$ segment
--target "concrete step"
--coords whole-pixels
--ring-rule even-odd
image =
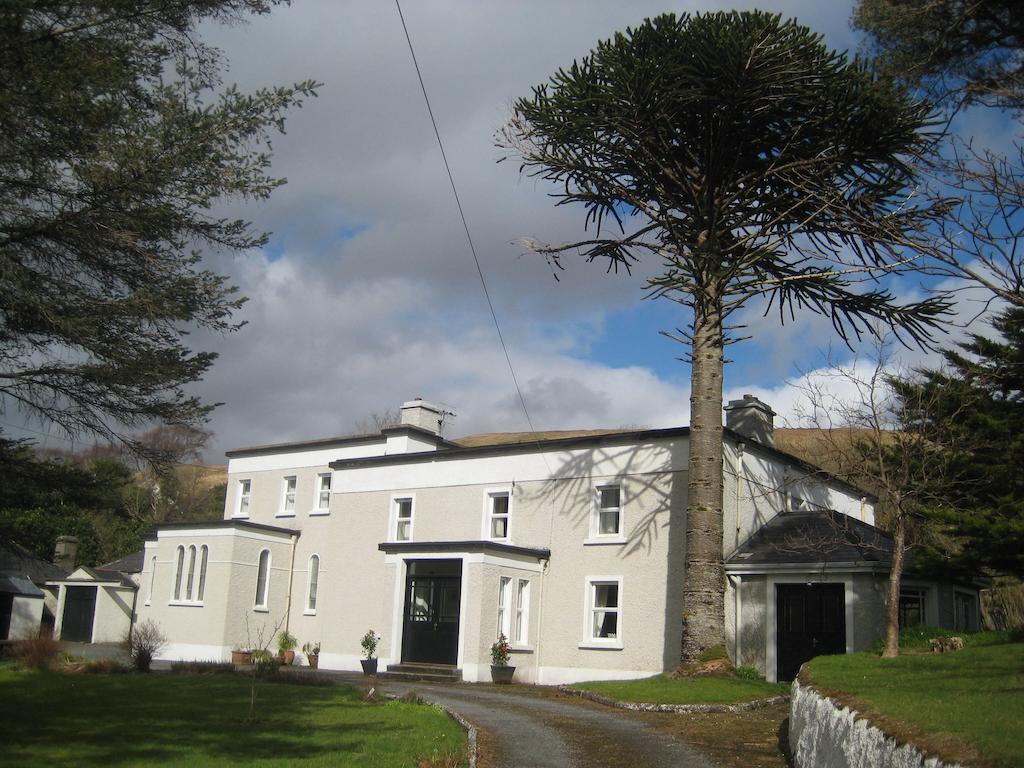
[[[456,683],[462,680],[462,670],[450,665],[443,665],[408,663],[388,665],[387,670],[379,674],[381,678],[396,680],[416,681],[436,683]]]

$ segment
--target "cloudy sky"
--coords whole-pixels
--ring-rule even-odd
[[[207,29],[204,36],[224,50],[231,64],[225,79],[246,89],[312,78],[323,82],[319,97],[290,115],[286,135],[274,140],[274,171],[289,181],[267,204],[246,207],[242,214],[273,235],[265,251],[210,259],[248,295],[243,330],[225,337],[197,337],[196,342],[221,356],[198,390],[207,401],[222,403],[211,423],[216,439],[207,458],[217,460],[228,447],[345,434],[361,419],[417,396],[450,406],[457,413],[447,435],[527,428],[451,193],[394,3],[384,1],[298,0],[244,26]],[[499,163],[493,135],[506,119],[511,102],[614,32],[659,12],[721,7],[692,3],[406,0],[403,9],[502,331],[535,427],[548,429],[630,425],[668,426],[688,423],[689,367],[678,360],[684,349],[658,333],[686,322],[674,303],[643,300],[644,264],[633,277],[606,275],[602,266],[571,262],[557,283],[545,263],[514,243],[523,236],[558,242],[581,234],[581,211],[553,208],[544,187],[519,176],[515,162]],[[785,418],[797,397],[788,382],[820,364],[833,339],[829,323],[813,316],[785,328],[753,311],[748,318],[754,339],[730,348],[726,397],[752,391],[771,400]],[[761,2],[761,6],[799,17],[839,50],[857,48],[845,2]],[[918,288],[906,283],[897,288],[908,296]]]

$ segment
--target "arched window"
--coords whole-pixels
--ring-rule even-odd
[[[197,552],[195,545],[190,545],[189,550],[189,560],[186,587],[186,600],[191,601],[193,597],[193,590]]]
[[[181,599],[181,591],[184,563],[185,550],[183,545],[177,548],[177,556],[176,573],[174,587],[173,599],[177,601]]]
[[[260,552],[256,590],[255,607],[260,608],[266,608],[267,604],[269,588],[270,562],[270,551],[265,549]]]
[[[196,600],[202,602],[204,598],[208,558],[208,546],[203,544],[200,550],[201,554],[200,563],[199,579]]]
[[[318,555],[314,554],[309,561],[306,612],[315,612],[317,603],[318,577],[320,559]]]

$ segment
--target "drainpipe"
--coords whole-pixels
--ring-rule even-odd
[[[536,640],[534,652],[535,665],[536,671],[535,684],[539,685],[543,683],[540,679],[541,673],[541,640],[543,636],[542,630],[543,614],[545,577],[550,561],[546,559],[543,564],[540,580],[540,591],[537,609],[537,617]]]
[[[738,549],[741,527],[740,522],[741,496],[742,482],[744,478],[744,443],[738,441],[735,474],[735,519],[734,550]]]
[[[741,666],[741,617],[742,613],[741,598],[741,593],[742,577],[730,574],[728,578],[734,590],[734,648],[733,663],[737,666]]]
[[[297,539],[297,534],[290,535],[291,544],[288,589],[287,588],[286,610],[284,628],[285,632],[289,632],[291,607],[292,601],[292,594],[294,574],[294,567],[295,551]]]

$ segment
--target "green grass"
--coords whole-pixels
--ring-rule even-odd
[[[577,684],[573,688],[590,691],[620,701],[671,704],[733,704],[766,698],[788,692],[789,685],[768,683],[761,680],[750,680],[733,677],[701,676],[673,679],[663,675],[638,680],[589,682]]]
[[[899,646],[901,651],[930,650],[929,640],[934,638],[955,636],[963,639],[966,647],[972,647],[1006,643],[1018,638],[1015,633],[1008,631],[969,633],[961,633],[946,629],[921,625],[905,628],[899,634]],[[884,636],[873,644],[871,650],[880,655],[884,647]]]
[[[872,710],[888,720],[909,724],[916,732],[925,732],[924,748],[959,750],[957,742],[978,751],[984,760],[998,766],[1024,766],[1024,743],[1020,739],[1024,715],[1024,644],[1001,642],[994,632],[987,638],[975,637],[963,650],[944,654],[910,654],[886,660],[869,653],[817,657],[805,667],[813,684],[849,695],[854,709]]]
[[[348,687],[311,687],[268,682],[259,685],[256,723],[247,723],[249,700],[248,678],[238,675],[70,675],[15,670],[8,666],[0,669],[0,760],[4,766],[74,765],[83,767],[160,765],[165,766],[415,766],[420,757],[464,755],[465,734],[439,709],[401,702],[366,704],[359,691]]]

